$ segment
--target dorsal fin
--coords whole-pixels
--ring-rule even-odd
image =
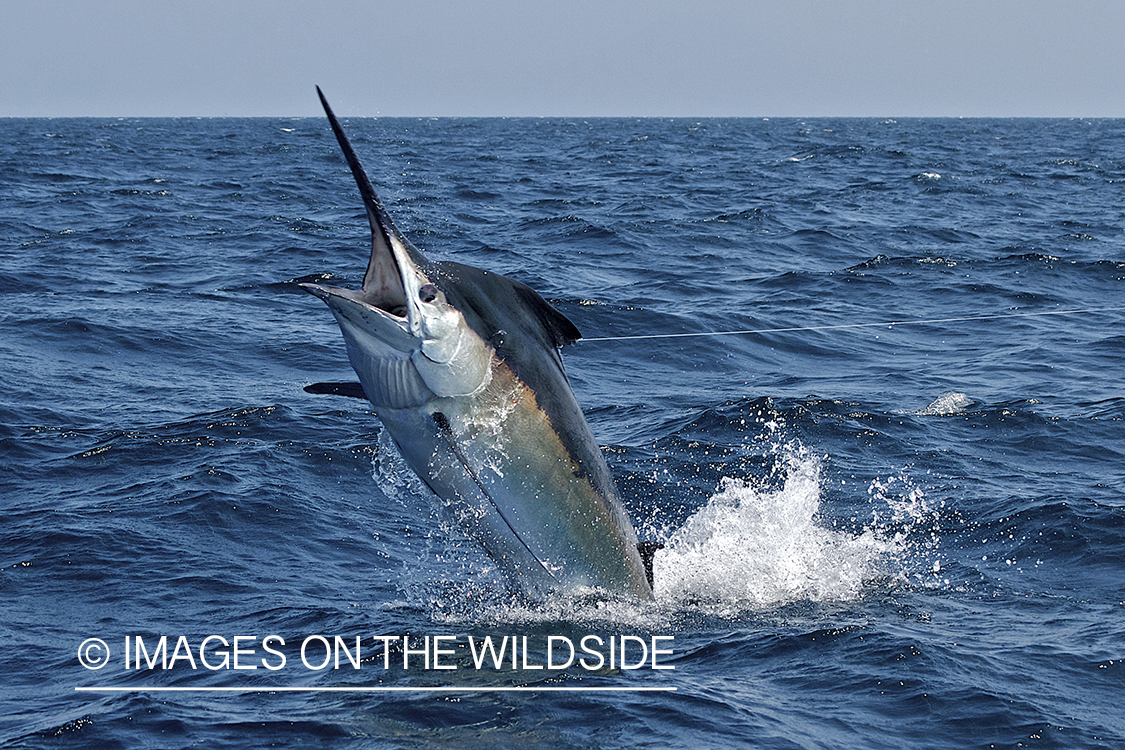
[[[575,342],[581,338],[581,333],[575,324],[567,317],[552,306],[535,291],[523,284],[516,282],[514,286],[522,302],[539,317],[545,329],[549,331],[553,339],[555,346],[560,347]]]
[[[497,331],[510,330],[512,325],[523,326],[526,333],[534,335],[547,345],[560,347],[581,339],[581,332],[572,321],[553,307],[535,291],[523,283],[502,275],[452,261],[445,261],[433,265],[442,274],[442,284],[448,293],[453,293],[453,303],[465,313],[472,309],[481,319],[482,325],[476,330],[484,340],[491,340]]]

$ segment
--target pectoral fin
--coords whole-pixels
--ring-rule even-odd
[[[317,383],[306,386],[303,390],[311,394],[330,395],[335,395],[362,399],[366,400],[366,396],[361,384],[357,382],[333,382],[329,383]]]

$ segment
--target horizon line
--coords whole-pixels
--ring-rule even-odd
[[[639,120],[725,120],[742,119],[767,120],[843,119],[860,120],[991,120],[1110,120],[1125,119],[1125,115],[993,115],[984,114],[962,115],[821,114],[727,115],[704,114],[692,115],[631,115],[625,114],[569,115],[492,114],[488,115],[460,114],[436,115],[377,114],[340,115],[341,119],[393,119],[416,120],[453,119],[557,119],[580,120],[622,119]],[[64,119],[93,119],[116,120],[161,119],[265,119],[287,120],[324,119],[324,114],[303,115],[224,115],[190,114],[169,115],[157,114],[135,115],[0,115],[0,120],[33,119],[47,120]]]

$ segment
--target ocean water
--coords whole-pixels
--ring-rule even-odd
[[[665,543],[655,560],[655,603],[571,597],[531,603],[511,597],[488,558],[441,514],[362,401],[304,393],[311,382],[353,379],[336,324],[323,304],[297,288],[300,280],[360,281],[369,242],[360,200],[324,119],[0,119],[0,644],[0,746],[18,748],[346,747],[351,748],[1123,748],[1125,738],[1125,120],[958,120],[354,119],[344,124],[398,226],[432,257],[476,265],[529,283],[573,320],[587,337],[563,351],[569,375],[641,537]],[[498,669],[483,650],[484,638],[506,652]]]

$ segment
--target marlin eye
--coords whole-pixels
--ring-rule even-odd
[[[438,290],[433,284],[425,284],[419,290],[419,297],[422,302],[427,303],[432,303],[437,298]]]

